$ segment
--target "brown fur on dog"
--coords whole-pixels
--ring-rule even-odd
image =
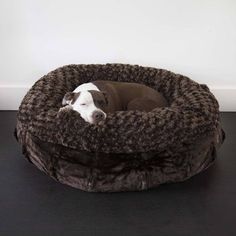
[[[129,110],[138,110],[147,112],[153,110],[154,108],[167,106],[168,104],[166,100],[162,94],[152,88],[147,86],[143,84],[127,82],[122,82],[102,80],[97,80],[92,82],[95,85],[102,91],[105,91],[108,101],[108,105],[105,112],[109,112]]]

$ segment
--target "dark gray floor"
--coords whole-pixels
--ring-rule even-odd
[[[108,236],[124,235],[133,236],[171,235],[190,236],[195,235],[199,236],[236,235],[236,113],[222,113],[223,126],[226,132],[226,140],[219,153],[217,161],[211,168],[183,183],[164,185],[158,188],[142,192],[112,193],[87,193],[56,182],[37,169],[23,158],[20,148],[13,136],[16,112],[1,112],[0,113],[0,231],[0,236],[15,235],[76,235],[85,236],[96,235]]]

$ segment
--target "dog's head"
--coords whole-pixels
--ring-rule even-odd
[[[106,119],[106,114],[105,112],[108,104],[108,100],[106,92],[102,91],[92,90],[85,90],[87,91],[74,92],[70,92],[66,93],[63,99],[62,104],[62,105],[66,105],[69,104],[72,108],[74,110],[80,113],[81,117],[86,121],[92,124],[96,124],[105,119]]]

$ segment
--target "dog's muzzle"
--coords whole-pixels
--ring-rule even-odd
[[[103,120],[105,120],[106,116],[104,112],[100,111],[94,111],[92,114],[92,116],[94,123],[97,123]]]

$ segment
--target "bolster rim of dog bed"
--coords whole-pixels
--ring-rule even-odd
[[[26,94],[19,108],[15,132],[16,137],[22,146],[22,150],[29,161],[58,181],[88,191],[123,191],[140,190],[154,187],[162,183],[182,181],[205,169],[212,164],[216,157],[216,152],[224,140],[225,135],[220,123],[219,104],[207,85],[198,83],[185,76],[167,70],[126,64],[97,64],[83,65],[67,65],[52,71],[38,80]],[[169,107],[155,108],[151,112],[131,111],[118,111],[112,114],[108,114],[104,123],[97,125],[90,124],[84,121],[76,111],[65,109],[60,110],[62,99],[66,92],[74,90],[79,84],[101,79],[117,81],[142,83],[155,89],[163,94],[169,103]]]

